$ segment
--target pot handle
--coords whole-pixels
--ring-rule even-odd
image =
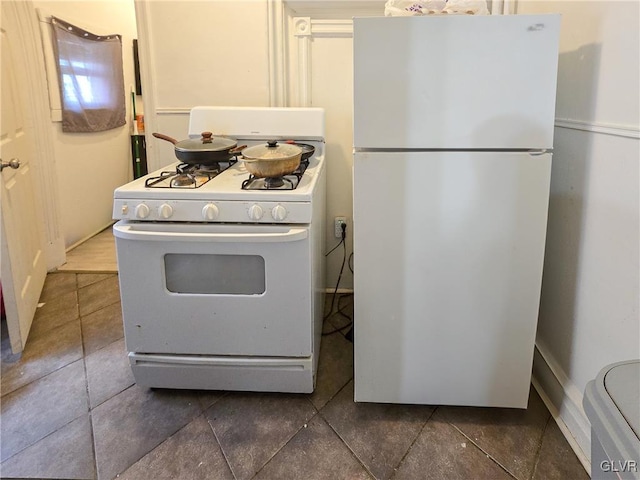
[[[241,151],[247,147],[247,145],[242,145],[234,148],[230,149],[228,153],[233,155],[236,154],[240,153]]]
[[[179,142],[175,139],[167,135],[159,133],[155,133],[155,131],[152,135],[157,138],[167,141],[175,145]]]

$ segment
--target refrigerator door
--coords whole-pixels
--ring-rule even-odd
[[[525,15],[483,16],[462,15],[458,16],[378,17],[354,18],[354,144],[355,148],[488,149],[552,148],[553,139],[560,19],[560,15]]]
[[[405,153],[363,152],[355,153],[354,172],[355,330],[355,401],[527,408],[541,284],[549,192],[551,154],[531,155],[525,152],[409,152]]]

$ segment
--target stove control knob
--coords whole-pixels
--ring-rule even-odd
[[[218,216],[219,214],[219,210],[217,206],[215,205],[210,203],[210,204],[205,205],[202,210],[202,217],[206,220],[211,221],[215,220]]]
[[[261,206],[256,204],[255,204],[250,207],[249,206],[248,214],[250,219],[256,221],[261,219],[263,215],[263,210]]]
[[[150,213],[150,209],[149,208],[146,204],[142,203],[142,204],[137,205],[135,209],[135,217],[139,219],[144,219],[148,217]]]
[[[158,214],[160,218],[164,219],[168,219],[172,216],[173,212],[173,209],[169,204],[165,203],[158,208]]]
[[[284,206],[278,205],[272,208],[271,214],[274,220],[279,221],[281,221],[285,219],[287,215],[287,211]]]

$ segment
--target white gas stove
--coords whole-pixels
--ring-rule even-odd
[[[314,388],[322,325],[324,280],[325,178],[324,155],[324,111],[316,108],[195,107],[190,114],[189,137],[198,138],[204,130],[235,139],[239,145],[253,146],[273,140],[310,144],[316,150],[293,174],[275,180],[251,179],[242,160],[226,162],[194,172],[192,165],[173,164],[120,187],[114,191],[114,235],[116,239],[126,345],[135,379],[139,384],[152,387],[293,392],[310,392]]]
[[[176,169],[183,165],[178,162],[118,188],[114,193],[114,218],[141,221],[235,222],[260,223],[310,223],[312,214],[311,199],[319,176],[318,171],[324,168],[323,143],[317,141],[316,152],[311,159],[295,190],[276,189],[256,190],[242,190],[242,183],[248,180],[249,175],[242,161],[238,161],[197,188],[164,187],[157,184],[146,188],[145,183],[161,176],[167,177],[163,184],[170,183],[169,176],[175,175]],[[243,144],[252,144],[265,143],[245,140]]]
[[[171,186],[171,180],[181,168],[188,171],[190,167],[178,161],[164,168],[138,179],[115,190],[113,218],[140,221],[236,222],[265,223],[309,223],[311,218],[311,199],[321,172],[324,168],[324,115],[321,109],[249,108],[197,107],[191,111],[189,134],[192,138],[200,137],[202,131],[208,128],[220,135],[236,138],[239,144],[249,146],[264,144],[267,140],[294,141],[315,146],[314,155],[301,165],[304,170],[300,175],[286,175],[284,185],[269,189],[253,189],[252,185],[243,186],[250,176],[242,160],[230,165],[224,162],[219,165],[222,171],[196,188],[192,186]],[[207,172],[206,168],[199,176],[206,178]],[[231,115],[235,125],[227,118]]]

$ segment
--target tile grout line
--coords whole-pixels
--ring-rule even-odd
[[[58,432],[80,418],[82,415],[77,417],[62,425],[55,430],[49,433],[35,442],[31,444],[26,446],[5,459],[0,463],[0,465],[4,464],[11,459],[23,452],[29,448],[46,439]],[[35,477],[25,477],[28,478],[37,478]],[[0,477],[1,479],[5,477]],[[18,478],[14,480],[19,480]],[[89,415],[89,412],[86,413]]]
[[[158,444],[153,447],[149,451],[145,453],[139,458],[129,465],[123,470],[115,475],[113,478],[117,478],[129,469],[135,465],[152,452],[164,444],[176,435],[189,426],[194,421],[201,417],[209,423],[204,410],[201,410],[200,414],[193,418],[186,424],[174,432],[169,435],[163,440]],[[135,384],[128,387],[124,391],[134,386]],[[212,432],[216,441],[217,439],[214,432]],[[95,477],[97,480],[97,471]],[[96,463],[96,471],[97,469],[97,461]]]
[[[309,423],[315,418],[319,415],[319,410],[312,405],[315,411],[315,413],[297,430],[291,436],[267,461],[258,471],[254,473],[251,479],[255,478],[260,472],[265,469],[277,455],[292,441],[294,437],[296,437],[298,433],[307,428]]]
[[[351,379],[349,379],[319,410],[308,397],[305,400],[309,402],[311,406],[316,412],[283,444],[251,478],[255,478],[282,450],[287,445],[297,436],[299,432],[306,428],[311,421],[315,418],[318,417],[323,420],[326,424],[335,434],[343,445],[348,449],[352,456],[365,470],[372,478],[376,479],[377,477],[362,463],[358,457],[340,435],[335,430],[327,419],[321,414],[321,410],[347,386]]]
[[[225,461],[234,479],[237,480],[238,478],[221,443],[215,431],[215,429],[207,415],[204,412],[203,414],[210,428],[215,440],[219,447]],[[216,401],[214,404],[218,402]]]
[[[326,406],[330,403],[331,399],[317,412],[342,443],[349,451],[356,460],[364,469],[371,478],[376,479],[378,478],[370,470],[360,459],[346,441],[336,430],[322,412]],[[332,399],[338,396],[347,386],[352,379],[351,378],[340,388],[332,398]]]
[[[540,459],[540,455],[545,435],[548,429],[549,423],[553,418],[550,414],[544,426],[537,450],[536,451],[534,464],[530,475],[528,480],[534,480],[535,476]]]
[[[319,411],[318,413],[325,422],[351,454],[354,459],[358,462],[371,478],[378,480],[378,477],[371,472],[371,471],[362,461],[349,445],[344,438],[340,435],[326,418]]]
[[[57,368],[51,371],[46,374],[36,378],[27,383],[7,392],[5,391],[0,392],[0,398],[7,396],[39,380],[43,379],[65,367],[83,358],[83,356]],[[59,329],[68,326],[71,322],[78,321],[81,329],[81,319],[78,299],[77,290],[77,275],[74,280],[76,285],[75,287],[76,297],[77,317],[43,332],[40,333],[49,335]],[[24,351],[20,353],[20,357],[16,360],[16,364],[22,361],[22,355]],[[82,341],[82,330],[81,332],[81,343]],[[80,355],[83,355],[82,351]],[[71,291],[65,293],[70,293]]]
[[[102,307],[96,310],[89,312],[84,313],[86,314],[80,315],[80,313],[78,318],[80,318],[81,319],[87,316],[98,312],[104,309],[105,308],[110,307],[121,301],[119,299],[118,301],[105,305]]]
[[[325,417],[320,413],[323,408],[345,388],[347,384],[351,381],[352,377],[347,380],[343,386],[338,389],[336,393],[327,400],[322,407],[319,408],[314,404],[309,395],[304,399],[308,402],[315,412],[289,439],[285,442],[251,478],[256,477],[277,455],[285,446],[289,444],[294,437],[309,424],[312,420],[318,416],[337,434]],[[339,435],[338,437],[343,444],[348,447]],[[350,448],[349,451],[353,454]]]
[[[156,444],[151,447],[146,453],[142,453],[140,457],[136,459],[125,468],[121,471],[117,473],[112,477],[113,479],[117,478],[128,469],[144,458],[147,455],[153,451],[184,428],[188,426],[192,422],[200,416],[205,414],[202,408],[200,408],[200,413],[194,416],[184,425],[180,427],[173,431],[169,432],[165,438]],[[137,383],[133,383],[133,384],[121,391],[118,395],[124,392],[137,386]],[[116,394],[109,399],[109,400],[115,398]],[[96,470],[97,468],[97,457],[96,459]],[[96,480],[101,480],[98,476]],[[101,404],[102,406],[106,401]],[[199,407],[202,407],[201,403]]]
[[[465,433],[453,423],[446,421],[451,426],[457,431],[464,437],[468,439],[472,444],[488,458],[494,463],[508,475],[515,480],[521,480],[514,474],[510,471],[503,465],[491,454],[485,450],[469,436]]]
[[[66,364],[59,367],[40,377],[36,378],[29,382],[13,390],[6,393],[2,393],[1,398],[3,398],[13,394],[29,386],[38,381],[42,380],[72,364],[82,360],[82,362],[85,358],[81,357],[73,360]]]
[[[398,463],[397,467],[394,468],[394,472],[388,480],[393,480],[394,477],[396,477],[398,471],[404,462],[407,456],[411,450],[426,427],[429,422],[433,417],[437,410],[438,410],[439,406],[435,406],[433,410],[427,419],[422,426],[420,430]]]
[[[98,479],[97,464],[97,458],[96,441],[94,433],[94,429],[90,394],[89,391],[89,384],[86,360],[86,353],[84,345],[84,335],[82,321],[82,317],[80,314],[80,300],[78,292],[79,291],[78,280],[78,275],[74,273],[76,281],[76,294],[78,310],[78,316],[80,331],[80,345],[82,357],[85,380],[85,388],[87,405],[90,428],[93,462],[93,478]]]
[[[111,280],[111,278],[107,278],[100,280],[77,288],[78,308],[79,319],[95,313],[103,309],[111,306],[117,304],[115,303],[121,302],[121,295],[120,291],[119,282],[118,283],[118,300],[103,306],[95,310],[88,312],[84,312],[84,314],[80,314],[80,297],[79,293],[80,289],[87,288],[98,284],[104,282]],[[112,277],[116,277],[118,280],[118,273],[114,274],[108,274]]]
[[[292,434],[277,450],[267,461],[251,478],[255,478],[273,459],[277,454],[281,452],[283,448],[290,443],[293,438],[302,430],[306,428],[311,421],[318,415],[319,415],[320,411],[311,401],[308,395],[305,399],[311,406],[315,413],[305,421],[305,423]]]

